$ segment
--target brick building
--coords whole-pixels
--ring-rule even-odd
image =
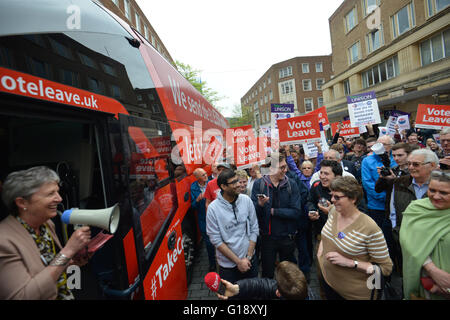
[[[330,121],[334,122],[348,115],[347,109],[346,96],[375,90],[381,112],[388,115],[390,110],[400,110],[412,113],[412,117],[415,118],[417,107],[419,103],[438,104],[449,104],[450,82],[450,0],[345,0],[329,19],[332,48],[332,61],[334,69],[334,77],[323,85],[323,96]]]
[[[295,115],[301,115],[323,106],[322,88],[323,83],[329,81],[332,73],[331,60],[331,55],[319,56],[297,57],[272,65],[264,74],[247,92],[241,99],[241,105],[243,114],[251,113],[252,123],[253,128],[257,128],[262,125],[266,126],[270,126],[270,106],[274,103],[284,103],[295,104]]]

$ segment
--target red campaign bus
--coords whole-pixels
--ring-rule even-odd
[[[187,286],[192,273],[194,253],[199,237],[195,214],[190,207],[190,185],[195,180],[192,173],[195,168],[202,167],[210,173],[210,162],[206,163],[202,157],[203,148],[210,150],[209,142],[220,145],[227,122],[170,63],[165,60],[140,34],[98,3],[90,0],[70,1],[0,1],[0,146],[2,153],[0,160],[0,181],[10,172],[44,164],[58,172],[61,179],[60,193],[63,199],[60,210],[71,208],[100,209],[120,203],[120,226],[113,238],[93,256],[89,263],[81,269],[81,289],[72,291],[77,299],[187,299]],[[61,239],[67,238],[73,230],[54,219]]]

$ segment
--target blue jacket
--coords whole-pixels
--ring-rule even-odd
[[[371,155],[364,158],[361,165],[361,174],[363,187],[367,198],[367,205],[368,209],[379,210],[383,211],[386,210],[385,206],[386,192],[377,193],[375,190],[375,184],[379,177],[379,175],[377,171],[377,167],[382,167],[383,165],[380,157],[374,153]],[[391,168],[397,165],[390,153]]]
[[[278,186],[279,190],[279,199],[278,208],[275,208],[273,217],[271,214],[274,187],[268,175],[261,178],[255,181],[252,191],[252,196],[251,198],[255,206],[259,224],[260,235],[269,235],[277,237],[282,237],[295,234],[297,230],[297,224],[301,214],[302,206],[298,187],[295,181],[291,180],[286,176],[284,180],[280,182]],[[265,203],[264,207],[259,207],[257,195],[261,193],[263,193],[271,199]],[[262,188],[263,192],[261,192],[261,184],[263,184]]]
[[[197,210],[199,222],[200,223],[204,222],[206,218],[206,200],[205,198],[198,202],[196,200],[201,193],[201,190],[198,181],[194,181],[191,186],[191,191],[190,189],[191,197],[191,205],[193,209]],[[209,180],[205,183],[207,184],[210,180],[208,179]]]

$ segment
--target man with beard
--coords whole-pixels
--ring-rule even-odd
[[[257,277],[258,273],[254,250],[259,232],[258,227],[258,223],[254,206],[250,198],[246,195],[239,192],[239,180],[235,172],[229,169],[225,169],[219,175],[217,182],[220,189],[216,199],[208,206],[206,220],[206,230],[211,242],[216,247],[216,255],[219,266],[219,271],[220,277],[232,283],[245,278]]]

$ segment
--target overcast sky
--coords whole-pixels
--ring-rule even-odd
[[[331,48],[328,19],[344,0],[229,0],[225,1],[211,0],[136,0],[161,39],[174,60],[178,60],[195,68],[201,70],[201,78],[210,87],[226,97],[217,103],[222,108],[224,116],[230,116],[233,106],[240,103],[240,99],[251,87],[273,64],[299,56],[324,55],[331,54]]]

